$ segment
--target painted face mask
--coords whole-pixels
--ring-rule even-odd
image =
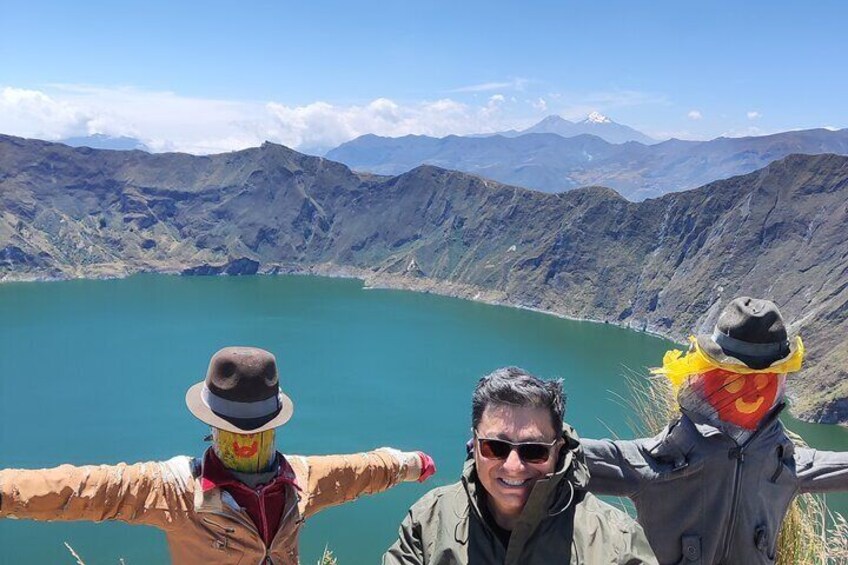
[[[225,467],[234,471],[245,473],[257,473],[266,471],[271,467],[275,454],[275,430],[273,429],[253,434],[240,434],[213,428],[213,449]]]
[[[714,369],[693,377],[692,385],[700,392],[700,396],[713,408],[720,420],[748,430],[755,430],[763,418],[779,400],[782,394],[785,375],[772,373],[763,373],[741,374],[721,369]]]
[[[798,335],[795,339],[795,351],[791,356],[764,369],[754,369],[740,364],[727,364],[716,361],[700,350],[695,336],[690,336],[690,351],[673,350],[667,351],[663,359],[663,366],[651,370],[652,374],[666,376],[675,390],[681,407],[706,417],[730,424],[737,430],[749,433],[756,428],[766,414],[783,398],[786,374],[800,370],[805,352],[804,344]]]

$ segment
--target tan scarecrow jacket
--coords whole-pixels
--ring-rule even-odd
[[[174,564],[202,563],[298,565],[298,537],[303,521],[324,508],[356,499],[360,495],[384,491],[418,472],[406,465],[396,451],[383,448],[371,452],[349,455],[311,456],[286,456],[301,492],[289,485],[280,526],[268,550],[250,518],[227,492],[216,487],[204,492],[200,484],[200,459],[182,456],[161,462],[91,466],[63,465],[50,470],[0,470],[0,517],[44,520],[118,520],[130,523],[154,526],[165,531]]]

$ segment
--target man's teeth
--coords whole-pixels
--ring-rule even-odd
[[[515,480],[503,479],[503,478],[499,480],[508,486],[514,486],[512,487],[522,486],[527,483],[528,479],[520,480]]]

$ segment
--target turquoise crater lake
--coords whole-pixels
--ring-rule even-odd
[[[648,335],[601,324],[576,322],[532,312],[410,292],[363,289],[359,281],[308,277],[187,278],[147,275],[121,280],[1,284],[0,295],[0,467],[47,467],[66,462],[77,464],[132,462],[203,453],[206,428],[189,414],[183,400],[186,388],[203,378],[210,355],[225,345],[256,345],[276,353],[283,387],[295,402],[294,418],[278,432],[278,448],[285,453],[316,454],[353,452],[384,446],[428,451],[438,463],[439,473],[426,485],[404,484],[389,492],[325,511],[307,522],[302,540],[302,563],[315,563],[326,545],[333,549],[342,565],[375,563],[392,540],[408,506],[430,488],[458,480],[469,432],[470,396],[478,377],[498,367],[513,363],[544,377],[563,377],[568,394],[567,420],[586,436],[628,435],[624,410],[612,397],[628,393],[622,374],[658,364],[670,343]],[[73,563],[62,542],[70,543],[86,563],[168,563],[164,535],[154,529],[120,524],[46,523],[0,520],[0,561],[11,563]],[[786,421],[816,447],[848,450],[848,429]],[[845,496],[828,499],[841,511],[848,509]]]

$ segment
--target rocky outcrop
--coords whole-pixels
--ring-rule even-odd
[[[142,271],[201,274],[293,272],[344,273],[365,278],[369,284],[423,290],[540,309],[575,318],[602,320],[683,340],[690,331],[708,329],[728,299],[743,294],[773,298],[805,338],[809,354],[807,368],[789,382],[797,411],[808,420],[846,422],[845,403],[848,398],[848,211],[848,157],[792,155],[753,173],[640,203],[629,202],[608,188],[590,187],[554,195],[504,185],[462,173],[424,165],[397,177],[360,176],[339,163],[302,155],[278,145],[207,157],[93,150],[0,136],[0,273],[7,281],[38,278],[119,276]]]
[[[233,276],[250,275],[254,275],[258,273],[260,264],[256,261],[246,258],[239,258],[222,265],[200,265],[185,269],[180,273],[185,276],[200,276],[223,275]]]

